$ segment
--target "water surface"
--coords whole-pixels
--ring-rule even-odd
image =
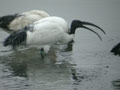
[[[104,38],[101,42],[96,35],[84,29],[77,29],[73,45],[54,45],[51,49],[47,56],[43,60],[40,56],[39,50],[33,48],[24,50],[21,50],[17,52],[11,51],[9,47],[3,47],[2,43],[8,35],[0,28],[0,90],[120,90],[120,70],[119,72],[120,64],[120,56],[115,56],[109,52],[113,46],[119,42],[120,38],[120,32],[119,28],[120,22],[120,14],[119,10],[120,6],[120,0],[106,0],[102,1],[98,0],[89,0],[91,1],[83,0],[51,0],[43,0],[45,1],[37,0],[20,0],[18,1],[14,0],[10,1],[0,0],[0,16],[4,15],[16,13],[36,9],[43,10],[54,16],[59,16],[65,18],[68,22],[69,26],[73,19],[78,19],[95,23],[101,27],[106,31],[107,35],[103,35],[98,29],[93,28]]]

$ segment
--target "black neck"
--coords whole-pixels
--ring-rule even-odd
[[[82,23],[78,20],[73,20],[71,24],[71,26],[69,34],[75,34],[76,29],[81,26],[82,26]]]
[[[76,28],[71,28],[69,34],[75,34],[75,32]]]

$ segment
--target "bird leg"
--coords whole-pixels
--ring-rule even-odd
[[[41,48],[40,51],[41,58],[44,59],[45,54],[44,49],[45,48]]]

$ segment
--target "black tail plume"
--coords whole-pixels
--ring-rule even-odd
[[[9,46],[9,45],[13,47],[14,49],[17,45],[19,48],[19,44],[20,45],[24,42],[26,41],[27,35],[26,30],[22,29],[24,30],[19,30],[16,32],[14,32],[7,37],[3,43],[4,46]]]

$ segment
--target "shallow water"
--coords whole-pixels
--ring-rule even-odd
[[[51,15],[59,16],[64,18],[68,21],[69,25],[73,19],[78,19],[92,22],[102,27],[106,31],[107,35],[103,35],[99,30],[95,29],[103,38],[102,42],[92,33],[86,30],[77,29],[77,30],[73,45],[54,45],[48,54],[45,58],[41,58],[39,50],[33,48],[24,50],[16,51],[18,52],[10,51],[10,47],[3,47],[2,43],[4,39],[9,35],[0,29],[0,90],[120,90],[120,56],[115,56],[110,53],[109,52],[113,46],[119,42],[120,38],[120,32],[119,28],[120,22],[120,14],[119,10],[120,6],[120,0],[107,0],[101,1],[93,0],[89,1],[81,0],[77,1],[77,0],[62,1],[62,0],[58,1],[54,0],[54,3],[49,0],[40,1],[34,0],[34,2],[31,0],[27,1],[21,0],[16,2],[16,0],[11,1],[7,2],[5,0],[0,3],[1,8],[0,9],[0,15],[3,15],[35,9],[45,10],[47,12]]]

